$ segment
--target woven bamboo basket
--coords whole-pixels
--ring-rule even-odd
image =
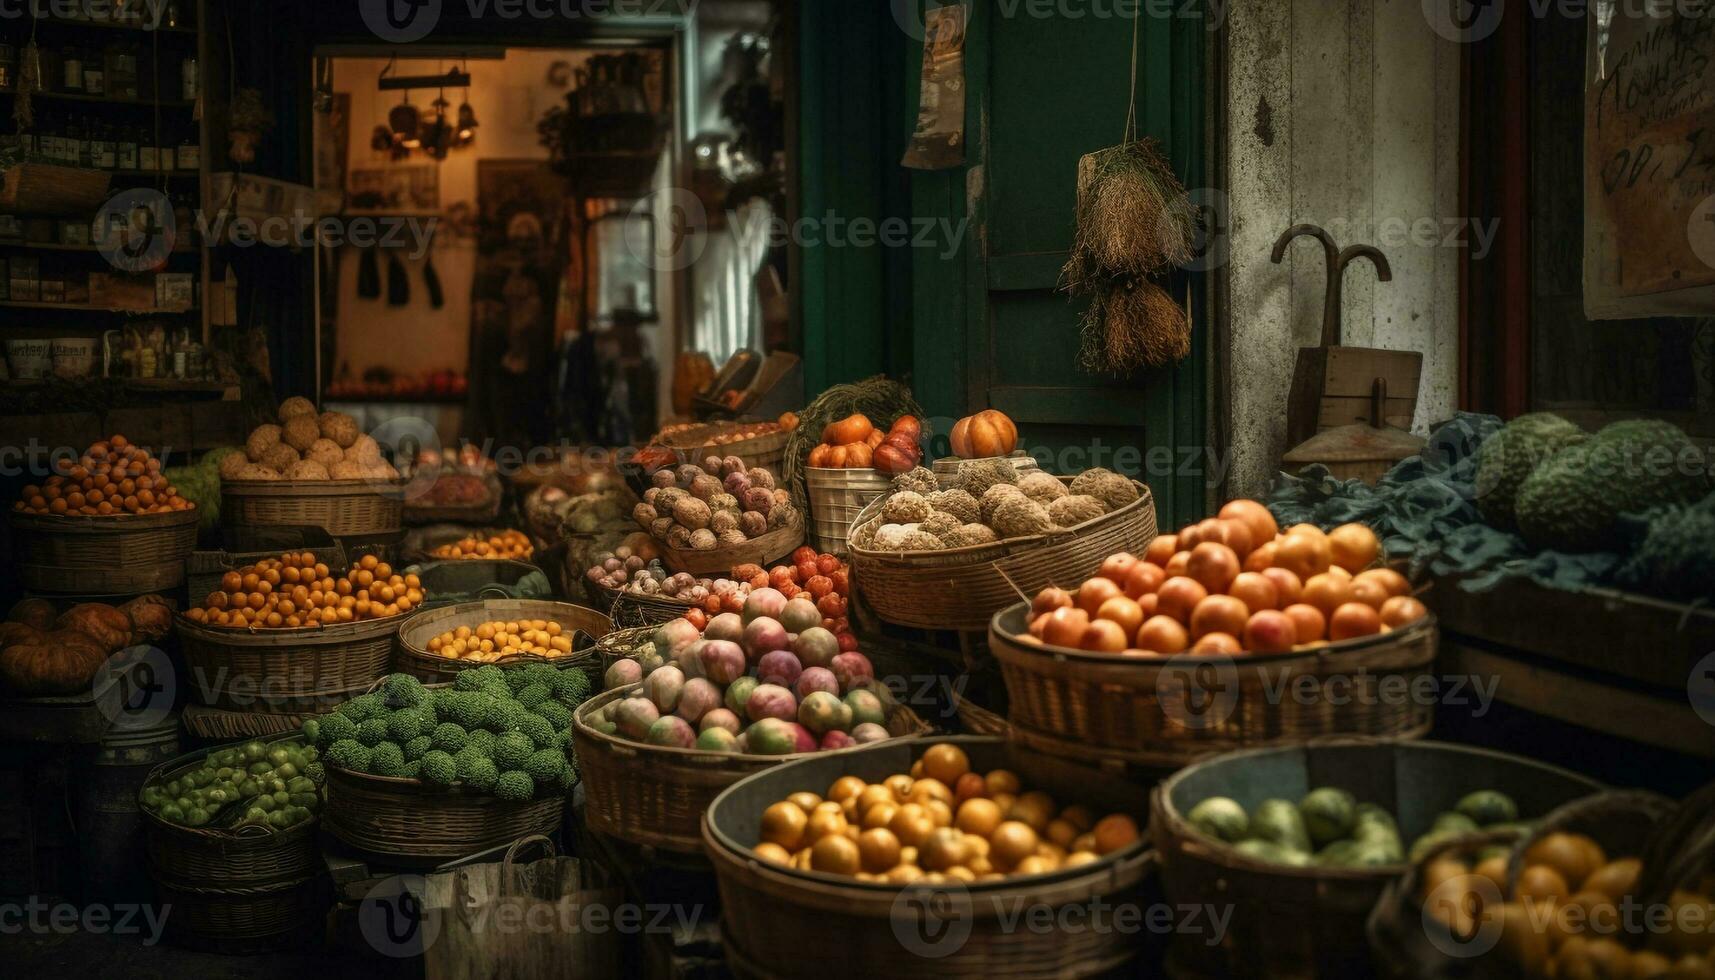
[[[597,660],[594,644],[613,629],[611,619],[596,610],[557,601],[520,599],[486,599],[412,613],[399,628],[394,668],[411,674],[428,683],[452,681],[461,670],[483,666],[484,662],[443,657],[429,651],[427,645],[432,638],[463,625],[473,627],[490,621],[527,619],[557,622],[573,639],[573,651],[554,658],[531,655],[516,655],[489,662],[504,667],[541,663],[561,669],[585,669]],[[580,645],[579,634],[586,638]]]
[[[145,829],[146,852],[155,881],[178,888],[203,891],[230,888],[276,885],[311,878],[321,871],[320,853],[316,841],[317,816],[284,831],[253,827],[235,830],[177,826],[140,807]],[[172,759],[154,768],[145,779],[144,786],[171,780],[174,774],[194,767],[212,753],[228,746],[213,746]],[[265,739],[269,744],[299,738],[295,732]]]
[[[293,948],[315,942],[332,895],[324,875],[294,882],[213,890],[186,889],[158,882],[155,895],[163,907],[172,908],[166,926],[171,942],[188,948],[227,955],[251,955]]]
[[[91,595],[122,595],[169,591],[185,582],[186,561],[197,540],[197,511],[193,509],[166,513],[103,517],[43,515],[12,512],[13,561],[21,584],[30,591]]]
[[[744,777],[789,761],[826,753],[761,756],[653,746],[597,731],[588,721],[596,710],[642,689],[640,684],[609,691],[585,701],[574,714],[572,728],[580,770],[586,786],[586,821],[591,829],[629,843],[684,853],[698,853],[702,850],[701,818],[711,801],[723,790]],[[932,730],[907,705],[895,704],[887,722],[888,733],[897,738],[919,736]]]
[[[1452,744],[1368,739],[1331,739],[1293,746],[1226,753],[1188,766],[1158,784],[1152,795],[1150,830],[1167,902],[1175,907],[1212,904],[1233,909],[1225,938],[1212,947],[1203,936],[1174,936],[1167,973],[1181,980],[1235,976],[1260,978],[1361,977],[1372,972],[1367,944],[1357,941],[1387,884],[1408,870],[1405,864],[1358,868],[1278,865],[1253,859],[1194,830],[1184,815],[1196,804],[1212,796],[1228,796],[1249,810],[1268,797],[1298,801],[1313,787],[1329,785],[1346,789],[1362,802],[1376,802],[1395,815],[1406,845],[1428,830],[1436,815],[1452,808],[1461,797],[1477,789],[1501,788],[1518,803],[1521,818],[1533,818],[1602,789],[1598,784],[1578,774],[1516,756]]]
[[[853,579],[865,600],[881,620],[898,625],[937,630],[985,630],[994,614],[1052,584],[1070,588],[1090,577],[1108,555],[1123,551],[1141,553],[1157,535],[1155,507],[1148,487],[1134,481],[1140,498],[1123,507],[1077,527],[1051,533],[941,551],[892,553],[854,545],[849,548]],[[869,503],[853,525],[853,531],[879,521],[885,496]]]
[[[945,457],[935,460],[931,465],[932,471],[944,487],[950,485],[957,476],[959,468],[964,464],[981,460],[968,460],[957,457]],[[1040,469],[1038,462],[1031,456],[1020,450],[1005,459],[1012,464],[1020,476]],[[990,459],[998,459],[1003,457],[990,457]]]
[[[966,734],[999,737],[1012,737],[1012,727],[1005,717],[958,694],[954,694],[954,707],[962,729]]]
[[[779,476],[789,432],[784,430],[725,444],[714,444],[711,439],[742,427],[735,423],[711,423],[677,432],[663,441],[662,445],[677,452],[686,461],[699,463],[708,456],[736,456],[744,461],[747,468],[761,466]]]
[[[1009,699],[1008,717],[1017,736],[1045,751],[1097,761],[1175,768],[1203,755],[1324,736],[1423,737],[1433,724],[1433,703],[1402,695],[1433,669],[1438,633],[1433,615],[1401,629],[1301,652],[1228,656],[1185,655],[1145,659],[1034,645],[1018,639],[1028,635],[1029,604],[1018,603],[993,617],[989,647],[1000,664]],[[1341,696],[1324,696],[1332,680]]]
[[[341,537],[400,533],[402,524],[405,481],[357,480],[315,481],[222,481],[221,521],[225,527],[269,527],[283,525],[313,525],[325,528],[329,534]]]
[[[1473,893],[1485,907],[1496,907],[1505,899],[1500,885],[1483,879],[1471,879],[1426,890],[1423,872],[1437,862],[1451,858],[1473,866],[1487,850],[1500,847],[1510,852],[1506,892],[1511,895],[1525,852],[1545,835],[1564,831],[1594,838],[1610,859],[1647,856],[1659,826],[1677,809],[1674,801],[1648,791],[1603,792],[1565,804],[1537,822],[1532,832],[1504,831],[1466,836],[1434,849],[1405,874],[1389,883],[1368,919],[1367,934],[1376,971],[1384,980],[1498,980],[1516,975],[1516,966],[1498,956],[1488,956],[1489,939],[1476,929],[1476,922],[1460,921],[1459,911],[1469,915],[1473,910],[1465,907],[1465,892]]]
[[[766,567],[777,560],[786,556],[805,542],[802,514],[795,516],[790,524],[751,539],[740,545],[725,546],[707,550],[679,549],[673,548],[658,540],[664,564],[674,571],[703,576],[728,574],[736,565],[752,563]]]
[[[366,688],[387,672],[397,630],[406,617],[402,616],[331,625],[318,625],[287,629],[250,629],[201,625],[180,614],[175,621],[186,666],[192,674],[192,696],[200,703],[215,708],[282,713],[325,710]]]
[[[603,637],[596,647],[597,660],[596,672],[593,676],[592,690],[601,690],[606,671],[614,662],[628,656],[627,651],[634,645],[648,640],[656,631],[656,625],[616,629]]]
[[[844,555],[847,551],[847,539],[852,525],[867,504],[888,492],[891,486],[891,478],[872,468],[842,469],[807,467],[805,471],[810,513],[810,542],[820,552]]]
[[[38,215],[56,215],[86,218],[99,210],[108,192],[111,174],[103,170],[34,162],[16,163],[6,170],[0,192],[0,206],[6,210]]]
[[[402,514],[404,522],[415,525],[423,525],[444,522],[485,525],[496,520],[503,506],[505,495],[504,488],[498,475],[491,473],[484,475],[484,482],[488,490],[486,499],[472,504],[452,505],[430,503],[425,497],[405,501]]]
[[[352,773],[329,765],[323,821],[328,831],[347,845],[392,863],[415,866],[440,864],[533,834],[552,834],[560,828],[566,796],[555,792],[527,802],[503,801],[491,795],[464,792],[457,784],[448,788],[431,787],[420,780]]]
[[[1126,812],[1142,821],[1147,801],[1141,788],[1039,755],[999,738],[964,737],[879,744],[790,763],[747,778],[717,796],[703,821],[703,840],[718,877],[722,908],[722,938],[731,964],[739,975],[784,980],[850,976],[904,978],[1048,978],[1149,975],[1142,962],[1148,930],[1095,927],[1089,915],[1062,916],[1060,909],[1081,906],[1080,911],[1147,904],[1141,890],[1153,859],[1142,840],[1076,869],[1010,880],[948,885],[867,883],[842,876],[790,869],[754,858],[764,808],[794,791],[824,792],[838,776],[852,775],[871,783],[907,769],[929,744],[959,744],[978,771],[1003,768],[1016,772],[1027,786],[1047,791],[1058,800],[1088,804],[1097,812]],[[1025,908],[1052,910],[1051,926],[1021,926],[1018,915]]]
[[[609,609],[608,616],[615,626],[623,628],[658,625],[683,616],[692,608],[692,602],[621,590],[603,588],[585,581],[599,608]]]
[[[259,738],[299,732],[303,722],[317,713],[313,711],[298,713],[280,713],[226,710],[189,703],[181,713],[181,721],[186,731],[197,738],[218,741]]]

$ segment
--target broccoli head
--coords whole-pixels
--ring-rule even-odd
[[[499,773],[493,761],[486,758],[476,760],[458,771],[457,776],[459,781],[479,792],[487,793],[494,791]]]
[[[543,749],[532,753],[522,769],[539,785],[549,785],[556,781],[566,766],[566,760],[563,752],[557,749]]]
[[[366,771],[372,775],[386,777],[398,777],[403,775],[405,760],[400,747],[392,742],[382,742],[372,750],[369,766]]]
[[[327,763],[352,772],[365,772],[370,764],[370,749],[354,739],[342,739],[332,744],[325,757]]]
[[[357,740],[364,745],[371,748],[388,739],[388,726],[386,720],[380,717],[371,717],[357,725]]]
[[[355,740],[357,735],[357,724],[349,716],[339,713],[336,713],[320,717],[321,740],[317,744],[324,749],[341,740]]]
[[[421,715],[416,708],[403,708],[392,712],[387,717],[387,730],[390,738],[403,745],[418,737],[423,732]]]
[[[536,749],[530,738],[519,732],[506,732],[496,738],[492,755],[497,767],[502,771],[521,769],[530,756]]]
[[[430,750],[420,761],[420,778],[435,786],[449,786],[456,780],[456,765],[451,754],[440,750]]]
[[[431,737],[427,735],[419,735],[404,743],[402,747],[404,758],[408,761],[420,760],[433,746]]]
[[[550,698],[552,693],[548,686],[540,683],[532,683],[519,690],[516,695],[516,702],[527,708],[533,709],[538,705]]]
[[[411,675],[401,673],[392,675],[385,683],[382,690],[383,701],[388,708],[393,709],[419,706],[428,698],[427,692],[419,680]]]
[[[494,786],[494,795],[500,799],[510,801],[528,801],[535,796],[535,783],[527,773],[516,770],[501,772]]]
[[[437,725],[430,736],[434,747],[449,754],[454,753],[464,748],[467,743],[467,736],[464,728],[457,724],[450,722],[444,722]]]

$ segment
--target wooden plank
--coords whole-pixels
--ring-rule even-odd
[[[988,288],[993,291],[1048,290],[1056,289],[1061,271],[1070,253],[1063,251],[990,255],[987,272]]]
[[[1374,377],[1385,377],[1388,381],[1388,395],[1416,400],[1421,379],[1423,354],[1415,351],[1396,351],[1354,347],[1336,346],[1327,349],[1327,377],[1323,394],[1369,397]]]
[[[1445,674],[1497,679],[1495,699],[1577,726],[1698,757],[1715,759],[1715,743],[1709,727],[1690,706],[1682,686],[1678,699],[1634,691],[1560,672],[1499,652],[1458,642],[1444,632],[1440,651],[1441,669]]]
[[[1471,593],[1458,588],[1456,577],[1442,577],[1423,597],[1435,612],[1445,637],[1466,637],[1489,645],[1514,649],[1549,662],[1557,662],[1674,694],[1683,702],[1690,672],[1702,657],[1715,649],[1715,611],[1607,589],[1575,591],[1550,589],[1525,580],[1508,581],[1485,593]]]
[[[1370,421],[1372,402],[1369,397],[1341,396],[1325,396],[1320,399],[1316,423],[1318,431],[1341,426]],[[1384,421],[1389,425],[1404,429],[1410,428],[1415,406],[1415,399],[1389,398],[1384,402],[1383,415]]]
[[[1147,411],[1147,401],[1143,392],[1135,389],[1098,389],[1071,387],[996,386],[990,389],[990,399],[993,406],[1022,422],[1091,426],[1100,425],[1140,429],[1139,444],[1143,442],[1141,434]]]

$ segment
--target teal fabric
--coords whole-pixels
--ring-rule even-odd
[[[1402,460],[1373,487],[1356,480],[1338,481],[1322,466],[1308,467],[1302,475],[1282,474],[1267,504],[1283,527],[1305,522],[1328,528],[1356,520],[1374,527],[1389,555],[1409,561],[1412,574],[1463,575],[1462,588],[1484,592],[1508,578],[1525,576],[1547,587],[1573,589],[1610,583],[1621,556],[1610,552],[1572,553],[1533,550],[1517,535],[1485,525],[1475,503],[1476,450],[1503,425],[1500,419],[1491,415],[1461,413],[1434,430],[1422,454]]]

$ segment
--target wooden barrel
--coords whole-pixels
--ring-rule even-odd
[[[160,724],[134,729],[111,728],[83,768],[74,797],[83,894],[86,901],[123,902],[146,901],[150,892],[148,871],[144,858],[143,817],[138,804],[139,793],[150,774],[163,762],[179,755],[179,726],[177,717],[170,715]]]
[[[843,555],[847,553],[847,540],[851,526],[867,504],[891,489],[891,478],[872,468],[840,469],[808,466],[805,470],[810,513],[810,542],[819,552]]]

